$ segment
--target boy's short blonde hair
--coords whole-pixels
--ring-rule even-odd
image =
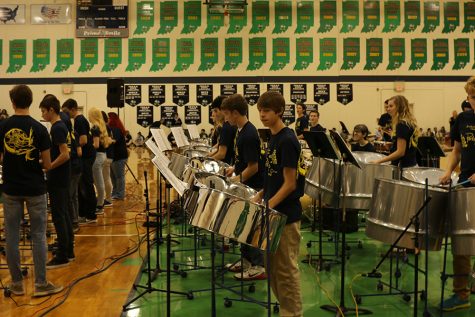
[[[475,76],[471,76],[467,81],[464,88],[467,93],[471,93],[475,92]]]

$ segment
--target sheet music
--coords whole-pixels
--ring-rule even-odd
[[[178,148],[182,148],[190,145],[188,140],[186,136],[182,127],[172,127],[171,130]]]
[[[152,128],[153,129],[150,129],[152,135],[154,139],[156,144],[161,152],[167,151],[168,150],[172,150],[171,144],[168,140],[164,130]]]
[[[168,167],[170,160],[162,153],[153,139],[154,138],[149,138],[145,143],[148,148],[152,151],[154,155],[159,157],[165,161]]]
[[[197,125],[193,125],[189,124],[191,125],[187,125],[187,128],[189,133],[192,140],[196,140],[200,139],[199,131]]]
[[[188,187],[187,183],[184,182],[177,178],[171,171],[168,167],[168,165],[159,157],[161,156],[157,156],[152,159],[153,164],[157,167],[160,172],[171,185],[178,193],[181,197],[187,189]]]

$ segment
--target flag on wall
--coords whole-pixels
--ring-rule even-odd
[[[183,34],[187,34],[195,32],[201,25],[202,16],[201,11],[201,1],[184,1],[184,24],[183,28],[181,32]]]
[[[210,14],[208,10],[207,17],[207,26],[205,30],[205,34],[210,34],[218,32],[224,25],[224,14]]]
[[[398,0],[389,0],[384,3],[384,18],[385,24],[383,30],[386,33],[395,31],[400,25],[401,23],[401,12],[400,1]]]
[[[275,4],[275,17],[274,28],[273,32],[274,34],[286,32],[288,28],[292,25],[292,2],[290,1],[276,1]]]
[[[41,4],[37,5],[30,5],[31,15],[31,24],[70,24],[72,20],[72,10],[70,4]]]
[[[200,65],[198,69],[200,71],[206,71],[211,69],[217,64],[218,60],[218,55],[219,49],[218,38],[206,38],[201,40],[201,61]]]
[[[425,38],[420,38],[418,39],[412,39],[411,42],[411,64],[409,68],[409,70],[417,70],[422,68],[427,62],[427,39]]]
[[[163,34],[170,33],[177,26],[178,14],[178,1],[165,1],[160,3],[160,27],[157,34]]]
[[[152,40],[152,65],[149,71],[158,71],[164,69],[170,62],[170,38],[159,38]]]
[[[126,71],[134,71],[139,70],[146,61],[146,38],[133,38],[128,40],[129,47],[128,48],[128,63]]]
[[[227,71],[235,69],[242,63],[243,45],[242,38],[229,38],[225,40],[225,64],[223,68],[224,71]]]
[[[433,32],[440,24],[440,3],[435,1],[427,1],[429,2],[424,2],[424,26],[422,32],[425,33]]]
[[[464,69],[469,62],[470,54],[470,47],[469,40],[470,39],[467,38],[463,39],[454,39],[454,64],[452,68],[452,69],[457,70]]]
[[[337,15],[336,8],[336,1],[334,0],[322,0],[324,1],[320,1],[320,25],[318,31],[318,33],[323,33],[331,31],[336,25],[336,19]]]
[[[403,38],[393,38],[389,39],[389,46],[388,44],[389,52],[389,61],[388,65],[386,69],[389,70],[395,70],[400,68],[405,62],[405,39]]]
[[[154,25],[154,1],[138,1],[137,4],[137,26],[133,34],[143,34],[148,32]]]
[[[115,70],[122,62],[122,38],[106,38],[104,41],[104,63],[103,67],[101,71],[104,72],[109,72]]]
[[[249,38],[249,63],[246,70],[257,70],[261,68],[266,62],[267,49],[266,48],[266,37],[259,37],[255,38]]]
[[[9,66],[6,73],[12,73],[20,71],[22,67],[26,65],[26,39],[18,39],[16,40],[10,40],[9,45],[10,45],[9,58]]]
[[[333,67],[333,66],[336,62],[337,53],[336,48],[336,38],[321,38],[320,41],[320,63],[317,69],[318,70],[327,70]]]
[[[74,64],[74,39],[58,39],[56,43],[56,66],[53,72],[60,72],[68,70],[71,65]]]
[[[294,70],[302,70],[307,69],[310,64],[313,63],[313,38],[309,37],[305,38],[297,38],[296,41],[296,63],[294,67]]]
[[[414,1],[405,1],[404,4],[404,12],[405,22],[403,30],[403,32],[414,32],[416,29],[420,24],[421,9],[420,8],[420,2],[421,1],[418,0]]]
[[[459,11],[460,9],[458,0],[457,2],[444,2],[444,27],[442,31],[444,33],[449,33],[454,31],[460,24],[460,15]]]
[[[37,39],[33,41],[33,64],[29,72],[38,72],[44,70],[46,66],[50,64],[50,39]]]
[[[467,33],[469,33],[475,31],[475,2],[467,2],[465,3],[464,4],[464,27],[462,31],[462,32]]]
[[[283,69],[290,61],[290,43],[289,38],[277,38],[273,39],[273,62],[270,68],[270,70],[274,71]]]
[[[360,61],[360,38],[346,38],[344,39],[343,40],[343,63],[341,68],[342,70],[346,70],[353,69]]]
[[[366,63],[364,67],[365,70],[373,70],[379,67],[379,66],[382,62],[383,56],[383,42],[382,38],[370,38],[366,40]]]
[[[310,28],[314,26],[314,2],[312,1],[301,1],[297,6],[297,27],[295,31],[296,34],[307,33]]]
[[[357,0],[348,0],[343,2],[342,7],[342,27],[340,31],[342,33],[346,33],[351,32],[356,29],[359,24],[359,1]]]
[[[269,25],[269,14],[270,9],[269,6],[269,2],[267,0],[263,1],[252,1],[252,26],[250,32],[252,34],[260,33],[264,31]]]
[[[431,68],[431,70],[443,70],[448,62],[449,56],[449,44],[448,39],[434,39],[433,42],[433,64]]]
[[[176,54],[176,64],[174,70],[176,72],[187,70],[194,62],[194,39],[185,38],[187,39],[177,39],[176,46],[177,53]]]
[[[378,0],[377,1],[371,0],[366,0],[368,1],[364,1],[363,7],[364,24],[362,30],[362,32],[366,33],[367,32],[373,32],[380,24],[380,1]]]
[[[233,12],[229,14],[229,27],[227,31],[228,34],[232,34],[241,32],[243,28],[247,26],[247,6],[244,6],[244,12],[240,13]]]

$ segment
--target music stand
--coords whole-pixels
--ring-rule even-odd
[[[340,125],[341,125],[342,131],[343,133],[349,135],[350,133],[345,124],[343,123],[345,122],[339,121]]]
[[[446,156],[444,152],[435,138],[436,137],[426,136],[422,136],[418,138],[418,144],[417,148],[423,158],[426,157],[427,167],[431,167],[429,162],[432,159],[438,158]],[[433,167],[439,167],[434,165],[433,163]]]

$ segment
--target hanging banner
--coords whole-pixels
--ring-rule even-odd
[[[240,13],[232,12],[229,15],[229,27],[227,31],[228,34],[232,34],[241,32],[243,28],[247,26],[247,6],[244,6],[244,12]]]
[[[56,66],[53,72],[60,72],[68,70],[70,66],[74,64],[74,39],[58,39],[56,46]]]
[[[3,22],[0,25],[13,24],[25,24],[25,5],[21,4],[22,5],[12,4],[0,4],[0,22]]]
[[[12,73],[20,71],[22,67],[26,65],[26,40],[22,39],[20,40],[10,40],[9,43],[10,50],[9,51],[9,66],[6,73]]]
[[[307,69],[310,64],[313,63],[313,38],[309,37],[310,38],[297,38],[296,41],[296,63],[294,67],[294,70],[302,70]]]
[[[330,100],[330,84],[314,84],[314,101],[318,103],[319,105],[323,105],[329,102]]]
[[[50,64],[50,39],[37,39],[33,41],[33,64],[29,72],[38,72],[44,70],[46,66]]]
[[[422,32],[425,33],[433,32],[440,24],[440,4],[439,2],[431,1],[427,1],[429,2],[424,2],[424,26]]]
[[[366,63],[364,67],[364,70],[373,70],[379,67],[379,66],[382,62],[383,56],[383,43],[382,38],[370,38],[366,40]]]
[[[30,5],[31,14],[30,12],[31,20],[31,24],[70,24],[72,20],[72,10],[70,4],[41,4],[37,5]]]
[[[154,27],[154,1],[138,1],[137,4],[137,26],[133,34],[142,34],[147,33],[150,29]]]
[[[201,25],[202,16],[201,13],[201,1],[184,1],[184,24],[183,28],[181,32],[183,34],[187,34],[195,32]]]
[[[177,114],[177,106],[161,106],[160,108],[160,112],[161,116],[160,120],[165,126],[170,127],[175,123],[175,119],[174,118],[176,112]]]
[[[433,64],[431,68],[431,70],[442,70],[447,65],[449,58],[449,48],[448,39],[434,39],[433,42]]]
[[[310,114],[310,112],[314,111],[318,111],[318,104],[311,104],[307,103],[305,104],[306,106],[306,112],[307,118]]]
[[[242,46],[242,38],[225,38],[225,64],[222,70],[229,71],[237,68],[242,62],[243,49]]]
[[[286,126],[289,126],[291,124],[295,122],[295,105],[293,104],[286,104],[284,110],[282,117],[282,120]]]
[[[442,33],[450,33],[454,31],[460,24],[460,20],[459,3],[458,1],[456,2],[444,2],[444,27],[442,31]]]
[[[302,84],[298,83],[300,84],[290,84],[290,100],[294,103],[305,103],[307,100],[307,86],[306,84]]]
[[[260,33],[264,31],[269,25],[269,1],[252,1],[252,26],[250,32],[252,34]]]
[[[134,85],[127,84],[129,85],[125,85],[125,93],[124,97],[125,103],[133,107],[140,104],[142,99],[141,85],[133,84]]]
[[[267,84],[267,91],[275,91],[279,93],[283,96],[284,94],[284,85],[282,84]]]
[[[220,95],[225,96],[229,96],[237,93],[237,84],[221,84],[220,87]]]
[[[275,18],[273,34],[286,32],[288,28],[292,25],[292,2],[290,1],[276,1],[275,4]]]
[[[312,1],[301,1],[297,6],[297,27],[295,31],[296,34],[306,33],[310,28],[314,26],[314,2]]]
[[[427,39],[423,38],[425,39],[412,39],[411,42],[411,64],[409,68],[409,70],[417,70],[422,68],[427,62]]]
[[[336,62],[336,53],[337,55],[336,46],[336,38],[321,38],[320,41],[320,63],[317,69],[318,70],[327,70],[331,68]]]
[[[464,3],[464,27],[462,31],[464,33],[469,33],[475,31],[475,2],[468,2]]]
[[[178,1],[165,1],[160,3],[160,27],[157,34],[166,34],[171,32],[177,26],[178,14]]]
[[[343,64],[341,68],[342,70],[346,70],[353,69],[360,61],[360,38],[345,38],[343,41]]]
[[[129,47],[128,48],[128,65],[125,71],[135,71],[139,70],[146,61],[146,42],[145,38],[131,38],[128,42]]]
[[[257,38],[249,38],[249,63],[246,70],[257,70],[261,68],[266,62],[266,55],[267,57],[266,48],[266,37],[261,37]]]
[[[357,28],[359,24],[359,1],[357,0],[347,0],[342,3],[342,10],[343,14],[342,21],[342,27],[340,31],[340,33],[346,33],[351,32]]]
[[[469,39],[454,39],[454,56],[455,60],[452,69],[457,70],[459,70],[464,69],[469,62],[470,54],[470,48]]]
[[[159,71],[164,69],[170,62],[170,38],[158,38],[152,40],[152,65],[149,71]]]
[[[103,67],[101,71],[104,72],[110,72],[116,69],[118,65],[122,64],[122,38],[106,38],[104,41],[104,63]]]
[[[353,88],[352,84],[337,83],[337,101],[342,104],[345,105],[353,101]]]
[[[401,22],[401,12],[400,1],[398,0],[391,0],[387,1],[387,0],[384,3],[384,18],[385,24],[383,30],[385,33],[394,31],[400,26]]]
[[[197,125],[201,124],[201,106],[197,105],[187,105],[184,110],[185,114],[185,124],[188,124]]]
[[[196,94],[196,99],[199,104],[203,106],[206,106],[211,104],[213,100],[213,85],[207,84],[200,84],[196,86],[196,90],[197,96]]]
[[[185,85],[179,84],[181,85],[173,85],[172,88],[172,97],[173,103],[179,105],[177,106],[182,106],[188,104],[189,102],[189,85]]]
[[[205,30],[205,34],[212,34],[218,32],[224,25],[224,14],[212,14],[208,12],[207,13],[207,26]]]
[[[420,2],[419,0],[415,1],[410,0],[410,1],[405,0],[407,1],[404,2],[405,22],[403,32],[411,32],[415,31],[418,26],[420,25],[421,15]]]
[[[201,63],[198,69],[200,71],[204,71],[211,70],[218,62],[218,52],[219,46],[217,38],[206,38],[201,40]]]
[[[145,128],[149,126],[153,123],[153,107],[151,106],[138,106],[137,109],[137,124]]]
[[[153,84],[155,85],[149,85],[149,103],[156,107],[159,106],[165,102],[166,98],[165,89],[165,85],[157,85]]]
[[[364,25],[361,31],[365,33],[369,32],[373,32],[380,24],[380,1],[378,0],[377,1],[371,0],[365,0],[363,6]]]
[[[336,25],[337,16],[336,1],[334,0],[322,0],[324,1],[320,1],[320,24],[319,28],[317,32],[320,33],[325,33],[331,31]]]
[[[270,70],[276,71],[277,70],[283,69],[290,61],[290,45],[289,38],[276,38],[274,39],[273,40],[273,62],[270,68]]]
[[[389,39],[389,62],[387,68],[387,70],[395,70],[400,68],[405,62],[405,39],[403,38],[391,38],[393,39]]]
[[[78,70],[80,72],[86,72],[92,70],[94,66],[98,64],[98,38],[87,38],[80,41],[81,45],[81,62],[80,66]]]
[[[252,106],[256,104],[260,96],[260,85],[258,84],[244,84],[243,87],[244,92],[243,95],[249,105]]]
[[[187,70],[194,62],[194,39],[177,39],[177,45],[176,64],[174,70],[176,72]]]

